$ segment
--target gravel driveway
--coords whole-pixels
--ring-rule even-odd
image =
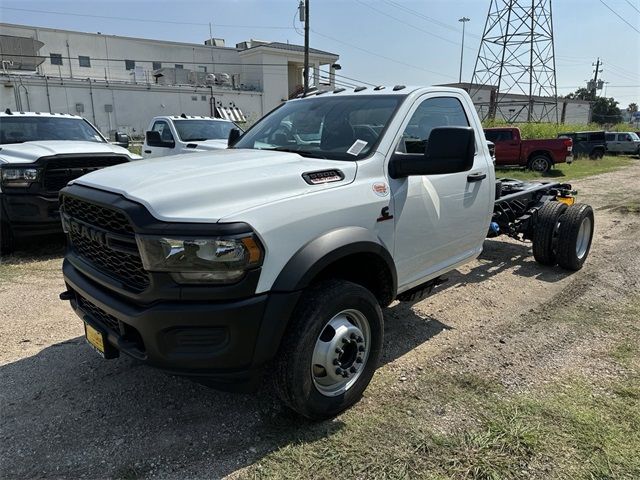
[[[267,388],[254,395],[222,393],[153,370],[124,357],[111,361],[102,360],[84,343],[82,323],[57,296],[64,288],[60,271],[61,246],[36,257],[28,250],[10,258],[0,265],[0,478],[220,478],[254,463],[271,451],[287,446],[306,423],[283,409]],[[597,302],[599,281],[626,282],[626,287],[638,289],[638,253],[640,246],[640,162],[626,169],[577,182],[581,200],[592,204],[596,210],[596,234],[591,256],[583,270],[572,275],[559,269],[539,267],[532,259],[529,246],[510,240],[487,240],[484,253],[478,260],[449,275],[451,281],[439,288],[439,293],[413,305],[396,304],[385,311],[385,353],[382,369],[401,372],[436,355],[450,367],[497,361],[504,355],[498,340],[514,319],[543,308],[550,299],[563,295],[569,310],[573,301],[585,302],[579,291],[588,287]],[[519,388],[546,375],[550,365],[558,363],[563,340],[550,341],[544,333],[533,329],[519,340],[526,352],[526,375],[515,368],[507,380]],[[339,420],[327,423],[326,436],[341,424]],[[616,273],[634,269],[631,277]]]

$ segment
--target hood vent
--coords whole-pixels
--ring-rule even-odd
[[[308,184],[313,185],[317,185],[336,182],[342,181],[346,177],[342,171],[335,169],[331,169],[329,170],[324,170],[312,172],[303,173],[302,177]]]

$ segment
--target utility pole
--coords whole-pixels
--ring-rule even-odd
[[[461,49],[460,64],[459,79],[459,83],[462,83],[463,58],[464,51],[465,29],[466,22],[470,21],[470,19],[466,17],[462,17],[457,21],[462,22],[463,26],[462,35],[462,44]]]
[[[591,65],[596,67],[595,68],[594,75],[591,91],[593,95],[594,100],[597,94],[598,78],[598,74],[603,72],[600,69],[601,63],[599,57],[598,57],[596,63]]]
[[[303,90],[303,95],[306,96],[309,90],[309,15],[310,5],[309,7],[310,0],[301,0],[299,5],[300,13],[301,20],[304,19],[304,67]]]

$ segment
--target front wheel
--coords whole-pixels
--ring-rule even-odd
[[[380,358],[383,338],[383,318],[381,308],[372,293],[362,286],[344,280],[331,280],[312,287],[303,295],[295,311],[281,345],[274,371],[274,380],[277,394],[287,406],[305,417],[316,420],[330,418],[345,410],[358,401],[371,380]]]
[[[532,158],[529,162],[528,166],[530,170],[535,171],[541,173],[547,173],[551,169],[552,165],[552,161],[547,156],[543,155],[537,155]]]

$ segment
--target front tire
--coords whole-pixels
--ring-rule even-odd
[[[547,173],[551,168],[553,164],[551,160],[548,156],[544,155],[537,155],[530,159],[528,166],[529,169],[540,173]]]
[[[0,254],[5,255],[9,254],[13,252],[15,247],[15,241],[14,236],[9,223],[4,221],[0,221]]]
[[[303,295],[291,318],[291,322],[281,344],[274,371],[274,381],[277,394],[286,405],[298,413],[310,419],[319,420],[333,417],[356,403],[370,382],[380,360],[383,338],[383,315],[379,304],[371,292],[358,284],[342,280],[330,280],[311,287]]]

